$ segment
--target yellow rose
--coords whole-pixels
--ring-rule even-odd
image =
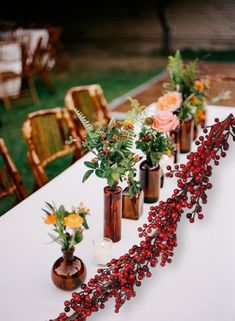
[[[44,223],[47,224],[54,224],[56,221],[56,215],[53,213],[49,215],[48,214],[47,218],[44,219]]]
[[[166,155],[169,157],[173,155],[173,152],[169,149],[166,150]]]
[[[74,213],[73,214],[69,214],[68,216],[64,218],[64,222],[65,226],[69,227],[73,229],[75,229],[79,227],[83,222],[83,218],[80,216]]]
[[[123,125],[126,127],[133,126],[133,121],[129,119],[127,119],[123,121]]]

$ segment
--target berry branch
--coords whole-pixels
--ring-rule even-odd
[[[178,178],[177,183],[178,188],[174,189],[172,196],[165,201],[160,201],[158,206],[151,206],[148,215],[148,223],[143,224],[143,226],[138,228],[139,237],[144,239],[138,245],[134,245],[128,252],[117,259],[113,259],[107,264],[105,268],[97,270],[97,274],[89,280],[87,284],[83,284],[79,293],[73,292],[71,300],[64,301],[65,309],[56,319],[58,321],[85,321],[92,313],[104,308],[107,301],[111,298],[115,298],[115,312],[118,313],[122,305],[136,295],[135,287],[140,287],[143,279],[152,275],[150,269],[155,267],[159,263],[161,267],[171,262],[174,255],[174,249],[177,245],[177,237],[176,232],[178,224],[185,209],[191,211],[185,215],[192,224],[197,216],[199,220],[203,218],[202,209],[202,205],[207,203],[207,198],[206,191],[212,188],[209,178],[212,174],[212,166],[208,164],[212,161],[218,167],[220,158],[225,157],[229,147],[228,140],[230,135],[235,142],[235,120],[232,114],[220,123],[218,119],[215,119],[215,124],[204,129],[205,138],[201,135],[196,143],[198,147],[196,152],[191,152],[187,157],[188,161],[187,164],[175,165],[173,170],[169,165],[167,176]]]

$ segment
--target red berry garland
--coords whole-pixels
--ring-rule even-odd
[[[187,157],[188,161],[187,164],[175,165],[173,170],[170,166],[166,168],[170,171],[166,174],[169,178],[174,176],[178,178],[177,182],[178,188],[175,189],[172,196],[165,201],[160,201],[158,206],[151,206],[148,215],[148,222],[138,229],[139,237],[143,238],[139,245],[135,245],[125,254],[117,259],[112,259],[104,269],[98,269],[97,274],[86,283],[81,286],[82,291],[78,293],[74,292],[71,299],[64,302],[65,307],[63,312],[57,317],[56,321],[83,321],[94,312],[105,308],[105,303],[111,298],[115,298],[115,312],[118,312],[122,305],[136,295],[135,287],[141,287],[141,281],[146,277],[151,277],[150,267],[154,267],[159,263],[162,267],[167,263],[172,263],[173,249],[177,246],[176,229],[185,208],[189,211],[186,216],[192,224],[196,218],[203,219],[202,205],[207,203],[207,199],[206,190],[211,189],[213,185],[208,181],[212,173],[212,168],[209,164],[212,160],[216,166],[219,165],[220,158],[226,156],[226,153],[229,148],[228,139],[230,135],[235,142],[235,119],[231,113],[224,121],[220,122],[217,118],[214,125],[204,129],[205,138],[201,135],[196,143],[198,146],[197,152],[191,152]]]

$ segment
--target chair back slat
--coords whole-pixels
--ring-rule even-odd
[[[63,150],[64,146],[58,125],[58,122],[54,115],[42,115],[37,117],[32,118],[31,122],[32,134],[32,140],[36,151],[39,157],[42,162],[50,157],[57,152]]]
[[[86,117],[90,122],[92,122],[96,121],[96,115],[94,109],[94,104],[92,100],[88,91],[84,90],[85,91],[76,91],[72,93],[72,97],[74,104]]]

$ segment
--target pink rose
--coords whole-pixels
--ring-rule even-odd
[[[165,110],[170,111],[172,112],[176,110],[181,106],[182,102],[182,96],[179,92],[175,91],[173,92],[169,92],[166,94],[160,97],[156,103],[156,106],[158,110]]]
[[[159,132],[162,133],[168,132],[175,129],[179,124],[179,120],[172,112],[168,111],[159,111],[155,114],[157,115],[152,116],[152,122],[153,120],[152,127],[153,128]]]

